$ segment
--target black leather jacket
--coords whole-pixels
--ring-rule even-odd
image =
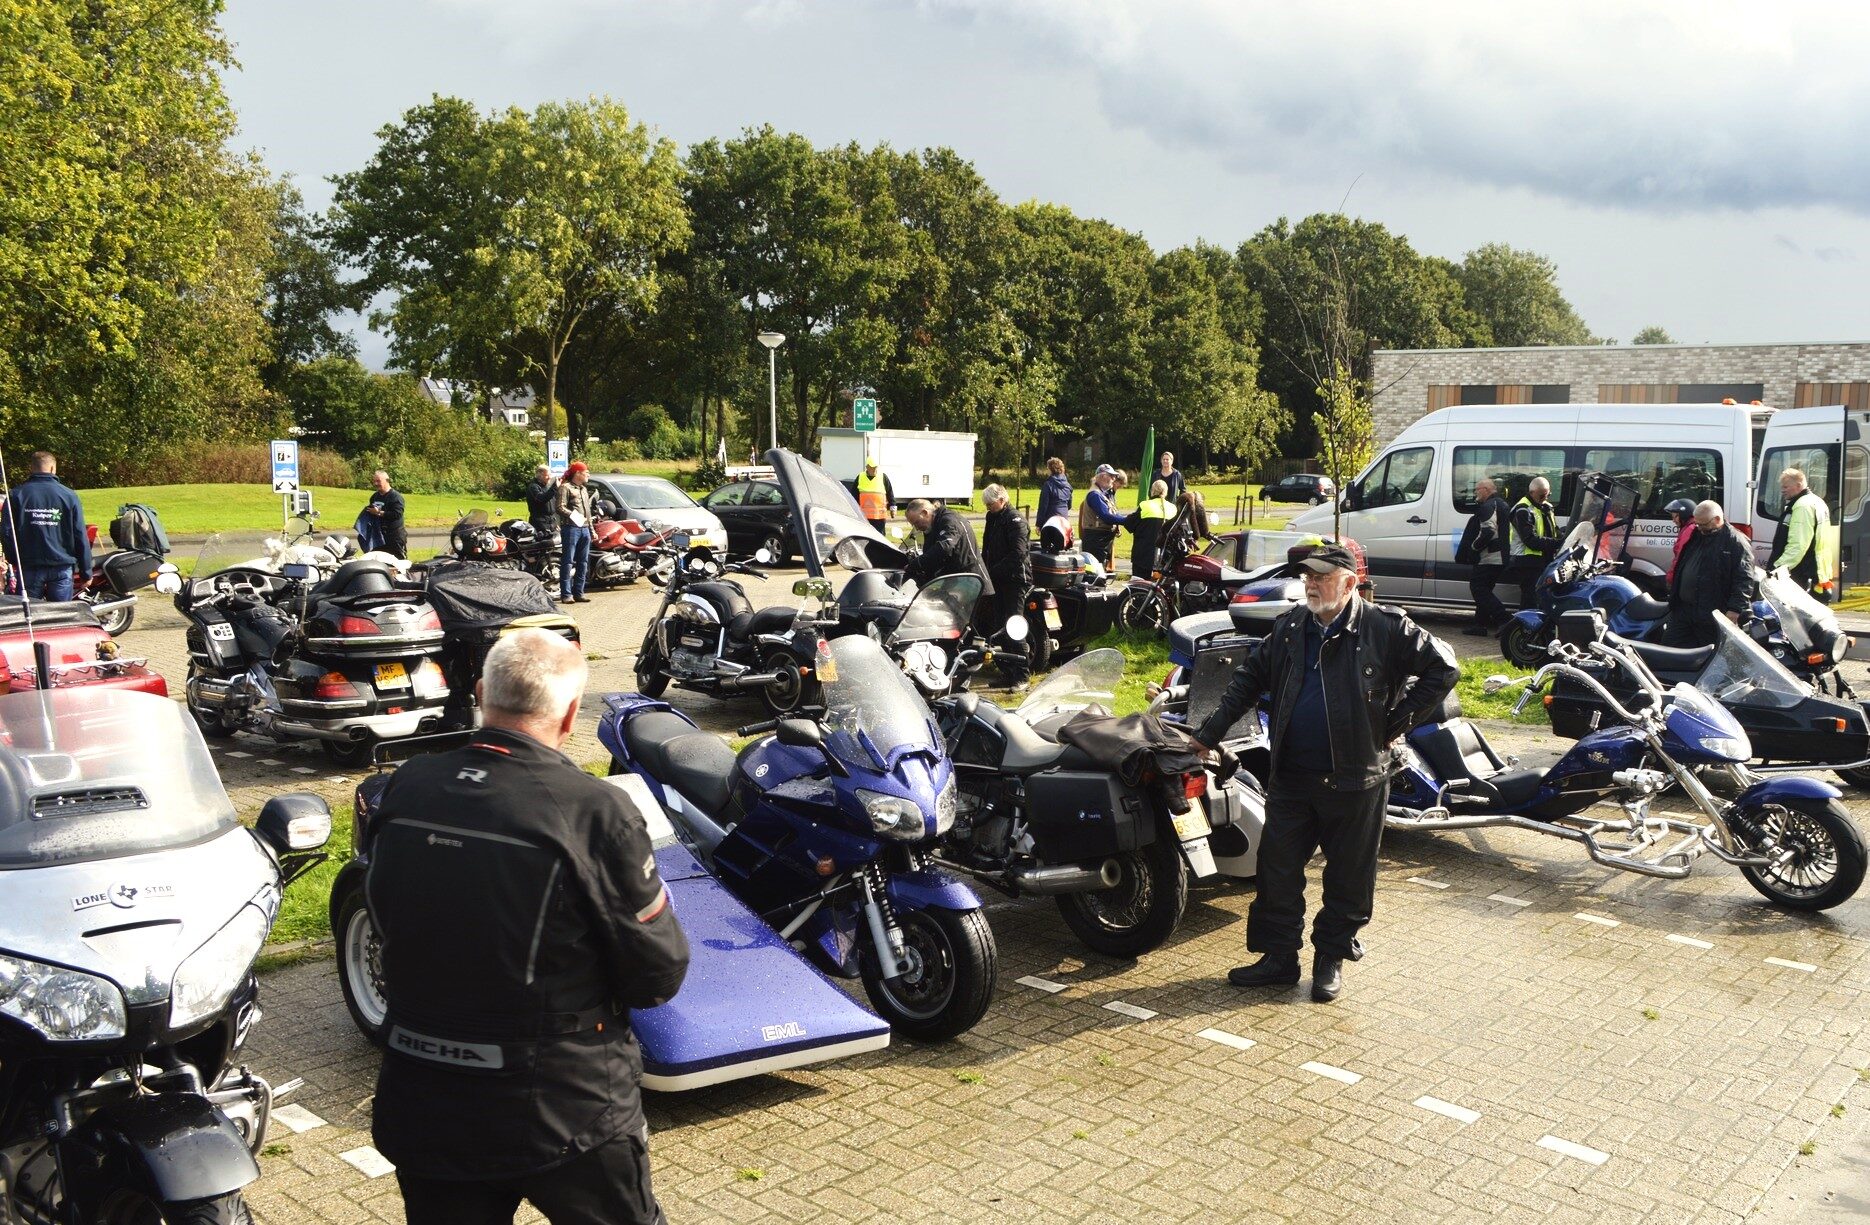
[[[1031,586],[1029,536],[1027,525],[1019,511],[1009,502],[999,510],[987,514],[983,536],[983,555],[988,574],[997,590],[1016,590],[1022,592]]]
[[[1341,631],[1327,639],[1322,649],[1321,668],[1333,766],[1328,785],[1345,790],[1362,790],[1386,782],[1391,768],[1390,742],[1414,726],[1452,691],[1459,675],[1453,652],[1400,611],[1354,598]],[[1213,746],[1246,710],[1268,695],[1273,773],[1278,776],[1283,739],[1303,681],[1305,619],[1312,615],[1303,606],[1281,617],[1236,670],[1216,710],[1194,733],[1203,744]]]
[[[995,591],[995,585],[984,564],[972,530],[964,517],[953,508],[944,506],[936,510],[919,555],[905,567],[905,573],[922,585],[935,578],[953,574],[976,574],[983,579],[983,596],[992,596]]]

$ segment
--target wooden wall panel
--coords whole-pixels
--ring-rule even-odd
[[[1600,384],[1598,388],[1598,402],[1605,403],[1677,403],[1678,386],[1674,384]]]
[[[1870,411],[1870,383],[1863,382],[1833,383],[1798,382],[1795,386],[1794,402],[1792,407],[1817,407],[1843,404],[1855,411]]]

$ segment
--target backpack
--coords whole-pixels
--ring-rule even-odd
[[[119,548],[144,552],[162,556],[170,552],[170,544],[157,512],[149,505],[132,503],[120,506],[118,516],[109,524],[109,534],[112,541]]]

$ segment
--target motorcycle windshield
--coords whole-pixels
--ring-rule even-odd
[[[909,604],[891,637],[897,643],[958,639],[971,620],[983,586],[982,579],[972,574],[939,576],[922,586]]]
[[[1031,691],[1016,713],[1028,722],[1059,711],[1080,709],[1095,704],[1110,710],[1113,706],[1115,691],[1124,673],[1125,663],[1122,653],[1115,648],[1101,648],[1085,653],[1065,666],[1056,670]]]
[[[1696,688],[1724,705],[1784,709],[1792,709],[1811,696],[1811,691],[1752,639],[1724,617],[1714,617],[1719,638],[1714,658],[1695,681]]]
[[[910,682],[875,641],[865,635],[848,635],[828,642],[837,675],[823,682],[826,712],[823,718],[827,747],[845,766],[872,771],[888,771],[908,753],[922,751],[937,752],[940,742],[929,709]]]
[[[214,589],[213,576],[233,569],[252,569],[277,573],[287,549],[286,541],[278,535],[260,531],[233,531],[213,534],[205,540],[189,574],[187,590],[191,597],[206,594]]]
[[[902,568],[907,555],[872,527],[863,516],[852,492],[817,464],[781,447],[767,451],[765,461],[772,467],[794,521],[802,561],[811,577],[822,577],[831,561],[853,570],[869,568]]]
[[[1761,598],[1767,601],[1779,618],[1782,630],[1793,647],[1801,653],[1811,650],[1821,637],[1828,637],[1835,633],[1837,628],[1834,614],[1788,575],[1785,570],[1779,569],[1759,579],[1758,587]]]
[[[221,785],[207,746],[182,705],[155,695],[104,687],[76,687],[0,695],[0,870],[69,863],[143,853],[194,844],[238,826],[237,814]]]

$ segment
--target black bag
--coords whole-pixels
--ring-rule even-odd
[[[1471,519],[1463,533],[1455,554],[1455,563],[1462,565],[1476,565],[1486,553],[1493,551],[1496,532],[1493,516]]]
[[[512,621],[528,616],[559,612],[558,607],[537,578],[516,569],[453,561],[435,563],[428,571],[427,596],[448,635],[477,634],[488,638]]]
[[[120,506],[118,516],[109,525],[109,537],[118,548],[140,551],[162,556],[170,552],[170,544],[157,512],[149,505],[132,503]]]

